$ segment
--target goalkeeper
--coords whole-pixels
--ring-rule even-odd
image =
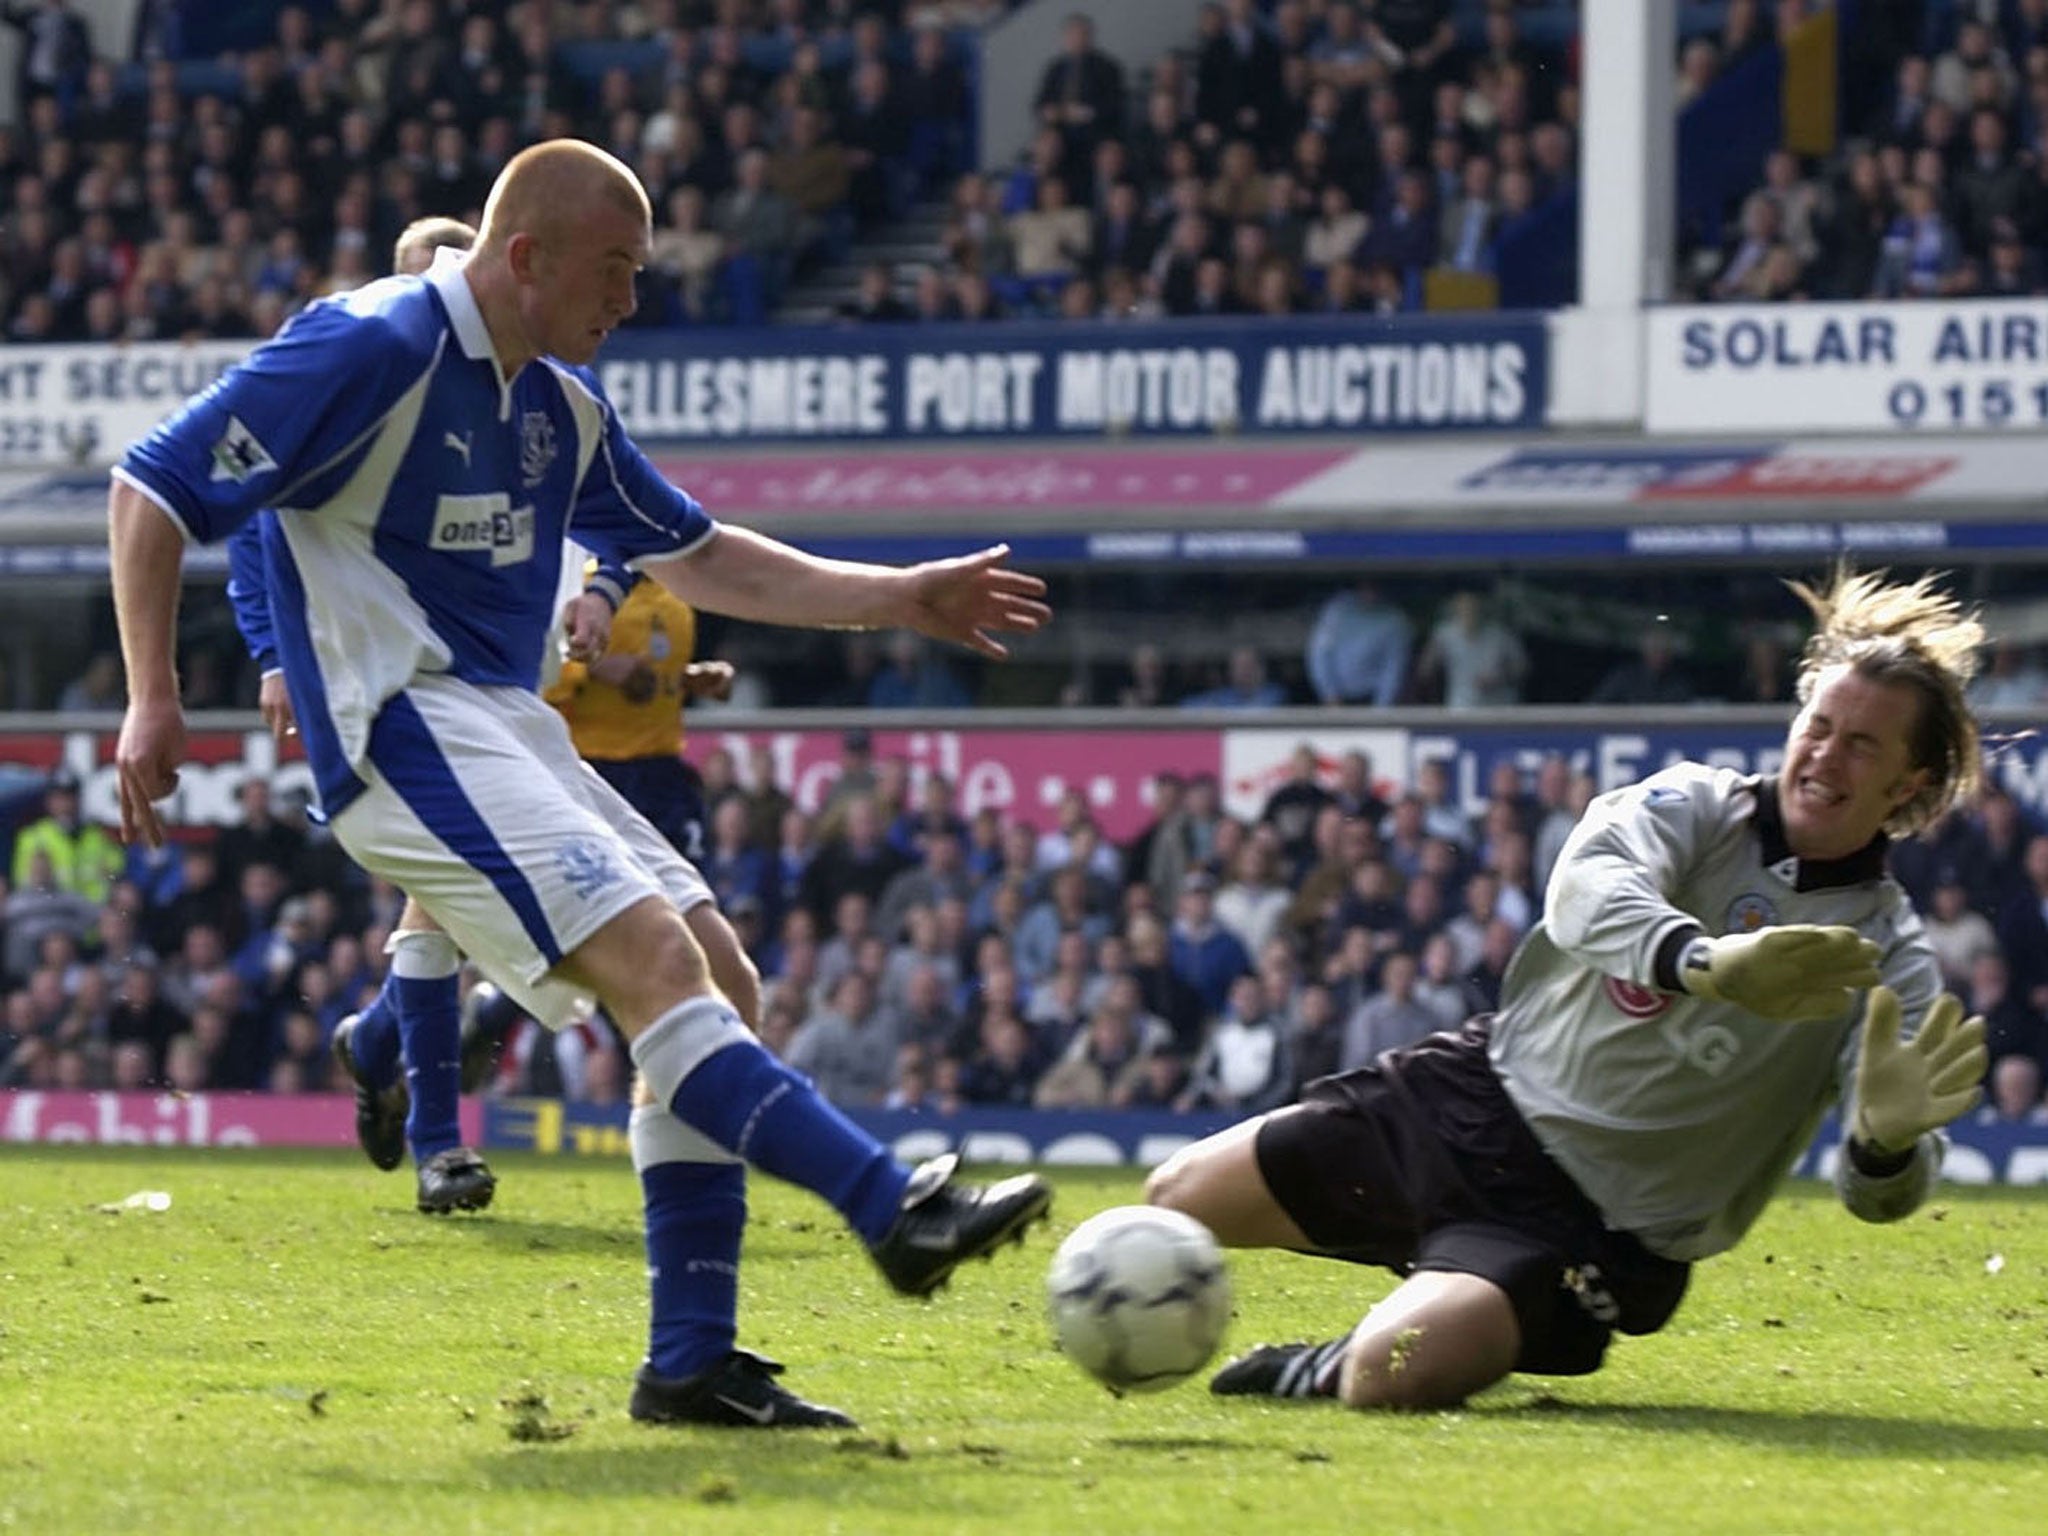
[[[1189,1146],[1153,1174],[1148,1198],[1202,1219],[1227,1246],[1280,1246],[1386,1266],[1407,1277],[1348,1333],[1324,1343],[1260,1347],[1224,1366],[1211,1384],[1216,1393],[1338,1398],[1354,1407],[1429,1408],[1453,1405],[1513,1372],[1580,1374],[1596,1370],[1614,1333],[1654,1333],[1677,1309],[1693,1262],[1735,1246],[1838,1101],[1845,1134],[1834,1182],[1848,1210],[1868,1222],[1896,1221],[1926,1200],[1941,1167],[1943,1125],[1973,1105],[1986,1062],[1982,1025],[1942,991],[1932,952],[1902,890],[1884,876],[1888,836],[1913,834],[1976,784],[1979,736],[1963,699],[1983,630],[1927,579],[1904,585],[1843,571],[1821,592],[1794,585],[1819,622],[1803,656],[1783,766],[1770,778],[1684,763],[1595,801],[1567,844],[1549,886],[1544,915],[1509,967],[1499,1013],[1308,1087],[1301,1102]]]

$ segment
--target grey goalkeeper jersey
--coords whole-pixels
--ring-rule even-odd
[[[1942,987],[1932,951],[1902,890],[1884,875],[1884,839],[1843,861],[1801,861],[1785,846],[1773,782],[1688,762],[1596,799],[1566,844],[1552,875],[1543,914],[1510,963],[1489,1050],[1499,1078],[1545,1148],[1617,1227],[1666,1257],[1689,1261],[1731,1248],[1752,1225],[1852,1074],[1863,1001],[1834,1021],[1781,1023],[1676,990],[1675,951],[1698,930],[1715,936],[1792,923],[1850,925],[1880,946],[1884,979],[1900,996],[1908,1035],[1916,1029]],[[1873,1179],[1841,1157],[1836,1184],[1851,1211],[1873,1221],[1901,1217],[1924,1200],[1939,1169],[1942,1142],[1930,1135],[1899,1174]]]

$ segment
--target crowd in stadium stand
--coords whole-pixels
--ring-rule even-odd
[[[852,321],[1396,311],[1420,307],[1431,275],[1480,279],[1445,302],[1484,303],[1505,235],[1575,180],[1579,113],[1576,49],[1532,44],[1510,0],[1226,0],[1204,7],[1191,42],[1149,60],[1112,57],[1077,15],[1034,95],[1038,132],[1015,167],[971,168],[971,85],[958,27],[988,21],[1003,5],[807,0],[637,0],[631,5],[493,0],[337,0],[331,7],[283,6],[269,44],[208,61],[177,58],[179,4],[144,6],[136,60],[93,57],[77,18],[58,7],[8,7],[23,35],[21,121],[0,131],[0,308],[13,341],[269,335],[297,306],[381,274],[396,230],[423,213],[474,217],[493,174],[524,143],[568,132],[608,145],[639,170],[653,197],[658,227],[639,325],[763,319],[796,275],[931,196],[948,205],[944,260],[911,274],[875,264],[841,314]],[[1688,251],[1681,286],[1715,299],[2036,294],[2048,284],[2040,253],[2048,230],[2048,0],[1942,0],[1880,9],[1876,66],[1891,83],[1826,164],[1777,148],[1722,233]],[[1677,67],[1681,108],[1813,13],[1808,0],[1728,0],[1718,30],[1684,39]]]
[[[1194,45],[1131,69],[1095,48],[1087,21],[1075,20],[1036,97],[1041,129],[1024,165],[986,178],[969,170],[970,89],[954,27],[988,20],[1002,5],[786,0],[548,4],[543,0],[337,0],[333,7],[283,6],[268,44],[211,61],[178,58],[180,5],[146,6],[136,61],[93,57],[75,15],[23,6],[22,120],[0,131],[0,306],[13,341],[264,337],[302,304],[381,275],[396,231],[427,213],[474,218],[493,175],[516,150],[538,138],[573,133],[606,145],[639,170],[657,210],[657,236],[637,324],[763,319],[794,275],[930,195],[950,199],[949,258],[899,294],[896,273],[878,267],[845,313],[857,319],[979,318],[1012,312],[1129,315],[1411,309],[1426,268],[1489,272],[1499,231],[1575,174],[1576,90],[1564,60],[1521,42],[1511,0],[1492,0],[1481,47],[1455,47],[1448,0],[1231,1],[1205,9]]]
[[[1554,757],[1529,776],[1503,763],[1477,815],[1454,805],[1446,765],[1423,763],[1413,786],[1388,785],[1361,753],[1326,762],[1305,743],[1256,817],[1226,814],[1213,778],[1156,780],[1149,824],[1123,847],[1107,841],[1078,791],[1042,826],[986,808],[963,816],[950,783],[876,756],[865,731],[846,734],[838,779],[814,815],[796,809],[764,743],[743,764],[716,750],[701,761],[712,830],[701,868],[767,978],[761,1035],[843,1104],[948,1110],[963,1106],[1265,1108],[1291,1097],[1302,1082],[1496,1006],[1508,956],[1539,912],[1545,879],[1595,786]],[[79,815],[79,784],[60,773],[47,786],[44,817],[18,830],[1,936],[0,1086],[298,1090],[336,1087],[327,1046],[336,1022],[373,995],[400,896],[361,874],[296,796],[278,804],[260,777],[243,786],[240,823],[161,853],[125,852]],[[1924,914],[1948,983],[1992,1024],[1994,1114],[2040,1117],[2048,1041],[2048,833],[1995,789],[1894,854],[1894,870]],[[627,1062],[601,1021],[554,1038],[530,1024],[515,1032],[495,1087],[620,1103]]]
[[[475,217],[494,174],[521,146],[571,133],[609,146],[641,171],[657,208],[659,236],[638,323],[761,317],[792,267],[899,205],[912,188],[912,159],[960,153],[968,97],[947,27],[989,19],[997,4],[722,3],[548,4],[541,0],[338,0],[330,7],[283,6],[272,41],[227,60],[176,58],[177,5],[145,15],[140,62],[95,57],[77,44],[23,47],[22,121],[0,131],[0,180],[9,208],[0,237],[0,303],[13,341],[267,336],[298,306],[387,272],[393,236],[417,216]]]
[[[2048,0],[1940,0],[1936,3],[1867,8],[1874,31],[1865,55],[1886,83],[1862,121],[1845,121],[1841,150],[1817,164],[1781,147],[1772,151],[1723,240],[1693,251],[1687,270],[1695,297],[1728,301],[1893,299],[2033,296],[2048,292],[2041,252],[2048,235]],[[1724,32],[1687,41],[1680,65],[1680,97],[1688,100],[1765,41],[1769,23],[1752,0],[1733,0]]]
[[[1502,233],[1577,176],[1578,89],[1568,59],[1523,40],[1512,0],[1490,0],[1477,46],[1461,47],[1448,0],[1385,4],[1229,1],[1203,7],[1193,45],[1145,62],[1140,78],[1096,45],[1088,20],[1074,17],[1035,94],[1038,128],[1026,162],[1005,174],[968,172],[952,186],[947,268],[925,271],[906,315],[929,319],[1027,314],[1087,318],[1403,311],[1422,307],[1427,272],[1492,276]]]

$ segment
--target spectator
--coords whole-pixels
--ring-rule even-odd
[[[51,772],[45,784],[42,817],[30,823],[15,838],[11,879],[17,891],[33,886],[78,897],[95,907],[106,899],[110,884],[122,875],[126,857],[116,842],[99,825],[85,821],[81,813],[81,786],[76,774],[61,766]],[[48,868],[38,876],[36,859],[44,859]]]
[[[888,266],[881,262],[869,262],[862,269],[858,291],[853,299],[843,302],[838,309],[839,318],[867,323],[893,323],[907,321],[914,317],[913,310],[896,297],[893,277]]]
[[[1232,860],[1229,879],[1217,890],[1214,909],[1218,923],[1237,938],[1248,954],[1260,954],[1276,932],[1293,894],[1280,880],[1278,864],[1278,840],[1264,831],[1246,839]]]
[[[788,1051],[789,1065],[811,1076],[827,1099],[841,1106],[879,1106],[892,1086],[898,1047],[897,1022],[878,1007],[871,980],[858,970],[849,970],[833,988],[831,1007],[812,1016],[797,1031]]]
[[[1500,620],[1489,615],[1478,592],[1464,591],[1454,594],[1447,613],[1432,630],[1415,668],[1419,680],[1441,680],[1445,708],[1462,710],[1502,707],[1518,702],[1528,662],[1519,637]]]
[[[1324,271],[1351,260],[1362,246],[1371,228],[1370,220],[1353,206],[1349,191],[1341,183],[1332,182],[1322,187],[1318,201],[1318,215],[1305,232],[1302,260],[1311,270]]]
[[[1070,205],[1065,183],[1056,177],[1039,182],[1034,208],[1011,216],[1008,223],[1015,272],[1028,280],[1069,277],[1089,264],[1092,234],[1088,211]]]
[[[1844,185],[1837,193],[1819,231],[1820,254],[1816,276],[1816,289],[1825,297],[1862,299],[1874,289],[1885,236],[1895,211],[1878,156],[1867,150],[1850,155]]]
[[[1772,255],[1782,249],[1780,204],[1764,191],[1753,192],[1744,202],[1740,236],[1729,248],[1710,285],[1709,294],[1713,299],[1727,301],[1765,299]]]
[[[1966,290],[1968,282],[1961,247],[1955,231],[1940,211],[1935,191],[1924,183],[1912,182],[1901,191],[1901,208],[1884,236],[1871,298],[1898,298],[1947,296]]]
[[[814,107],[801,107],[792,115],[785,147],[769,158],[768,183],[802,214],[812,221],[826,221],[848,201],[853,171],[842,144],[826,136],[825,116]]]
[[[969,99],[965,76],[952,55],[949,39],[942,30],[921,27],[913,33],[910,66],[901,81],[898,104],[911,130],[909,154],[915,168],[927,177],[959,170],[964,160],[964,126],[969,116]]]
[[[1497,920],[1487,927],[1480,963],[1468,971],[1465,980],[1485,1013],[1498,1010],[1507,969],[1521,937],[1507,922]]]
[[[715,279],[725,257],[726,243],[723,235],[706,226],[705,191],[696,185],[683,184],[668,194],[668,222],[655,230],[649,258],[651,268],[671,285],[685,320],[705,320],[712,316]]]
[[[1245,137],[1271,146],[1282,125],[1280,110],[1283,96],[1280,51],[1258,14],[1253,0],[1228,0],[1228,5],[1204,5],[1199,17],[1195,111],[1198,137],[1210,148],[1229,137]]]
[[[1316,821],[1325,808],[1336,804],[1335,796],[1321,784],[1322,766],[1315,746],[1305,741],[1297,745],[1289,759],[1287,777],[1268,797],[1259,817],[1261,825],[1270,829],[1282,856],[1292,864],[1305,867],[1313,854]]]
[[[973,703],[972,697],[947,660],[925,639],[910,630],[892,632],[887,643],[888,660],[870,682],[866,702],[870,708],[939,709],[965,708]]]
[[[1633,705],[1689,703],[1695,695],[1691,682],[1674,667],[1675,645],[1670,628],[1660,621],[1644,628],[1637,659],[1616,665],[1599,683],[1587,702],[1599,705]]]
[[[1324,704],[1369,703],[1388,708],[1398,702],[1406,684],[1413,629],[1405,614],[1383,600],[1377,584],[1363,580],[1355,588],[1332,596],[1322,608],[1310,636],[1305,657],[1309,678],[1318,699]]]
[[[1119,181],[1111,187],[1102,212],[1097,216],[1087,245],[1097,273],[1104,276],[1113,271],[1128,273],[1147,270],[1158,250],[1158,231],[1144,211],[1137,187],[1129,181]]]
[[[1470,967],[1460,968],[1457,945],[1447,933],[1437,933],[1423,944],[1412,999],[1436,1018],[1438,1029],[1455,1030],[1481,1010],[1463,973]]]
[[[2022,867],[2024,885],[2007,900],[1998,915],[1997,928],[2001,949],[2012,965],[2012,984],[2027,1007],[2038,1013],[2048,1013],[2048,835],[2034,835],[2025,845]]]
[[[1268,677],[1264,659],[1254,647],[1241,645],[1232,648],[1227,661],[1227,678],[1221,686],[1193,693],[1182,699],[1180,707],[1190,709],[1257,709],[1277,707],[1285,702],[1285,693]]]
[[[305,836],[274,815],[272,789],[269,779],[252,774],[241,783],[236,794],[242,819],[222,830],[217,846],[221,875],[226,883],[239,886],[246,870],[254,864],[269,865],[281,874],[290,871],[300,862],[305,850]]]
[[[91,933],[100,908],[82,895],[63,888],[57,880],[50,854],[42,849],[32,850],[20,878],[4,895],[0,916],[4,916],[4,957],[6,974],[16,977],[28,976],[36,967],[46,940],[53,935],[65,935],[76,945]]]
[[[1931,908],[1923,917],[1927,936],[1946,985],[1960,994],[1967,985],[1980,954],[1998,952],[1998,937],[1986,915],[1967,906],[1969,894],[1954,871],[1946,871],[1933,890]]]
[[[18,70],[17,101],[24,106],[39,97],[54,97],[67,115],[83,90],[92,61],[91,37],[85,21],[73,11],[68,0],[40,0],[30,5],[10,3],[0,7],[0,20],[23,34]]]
[[[1165,1048],[1166,1041],[1142,1021],[1136,982],[1125,976],[1113,982],[1083,1030],[1038,1081],[1032,1102],[1039,1109],[1120,1108],[1130,1104],[1146,1072],[1145,1059]]]
[[[1687,40],[1681,48],[1673,106],[1681,112],[1697,100],[1712,86],[1721,69],[1720,48],[1712,37],[1701,35]]]
[[[1720,51],[1726,67],[1732,69],[1744,62],[1749,56],[1769,46],[1772,40],[1762,23],[1758,0],[1729,0],[1723,12]]]
[[[1992,98],[1983,104],[2001,112],[2012,101],[2018,81],[2013,66],[1990,26],[1979,20],[1965,16],[1958,24],[1954,46],[1935,60],[1927,87],[1932,98],[1960,115],[1978,105],[1976,79],[1987,69],[1993,82]]]
[[[126,690],[119,656],[107,651],[93,656],[82,673],[65,687],[57,703],[61,712],[75,713],[118,711],[126,705]]]
[[[1211,1015],[1220,1012],[1225,1002],[1230,981],[1251,969],[1250,954],[1238,939],[1215,920],[1214,907],[1215,878],[1202,870],[1189,873],[1181,882],[1169,947],[1170,960],[1173,973],[1199,998],[1204,1011]]]
[[[1492,251],[1501,221],[1500,206],[1495,195],[1496,166],[1490,157],[1476,154],[1466,160],[1460,172],[1456,197],[1444,199],[1440,217],[1437,246],[1442,263],[1454,270],[1465,272],[1490,272]]]
[[[1020,921],[1013,946],[1016,966],[1026,984],[1035,984],[1051,973],[1064,935],[1082,933],[1091,947],[1110,930],[1107,916],[1090,908],[1088,901],[1088,875],[1081,865],[1069,864],[1052,873],[1046,898],[1032,907]]]
[[[880,60],[866,60],[853,68],[851,94],[835,128],[851,173],[849,200],[856,222],[865,229],[904,209],[912,192],[905,180],[911,129],[892,84],[888,65]]]
[[[2010,639],[2001,639],[1993,645],[1988,667],[1972,684],[1968,696],[1972,708],[2030,708],[2048,701],[2048,671],[2029,655],[2025,647]]]
[[[816,855],[805,863],[799,882],[801,903],[820,921],[834,911],[842,895],[856,891],[872,902],[878,901],[889,882],[908,862],[889,844],[872,794],[858,794],[845,800],[843,834],[827,841]]]
[[[1306,1083],[1337,1071],[1342,1049],[1343,1023],[1329,988],[1318,982],[1302,987],[1297,999],[1289,1048],[1293,1069],[1295,1097]]]
[[[1417,964],[1412,955],[1399,951],[1388,955],[1381,967],[1379,988],[1354,1011],[1346,1022],[1339,1071],[1349,1071],[1369,1064],[1383,1052],[1411,1043],[1439,1030],[1437,1015],[1414,998]]]
[[[1446,63],[1456,45],[1456,34],[1451,22],[1449,0],[1382,0],[1368,14],[1364,31],[1368,45],[1377,56],[1419,92],[1434,83],[1436,72]]]
[[[1226,1006],[1191,1067],[1188,1082],[1175,1107],[1185,1110],[1211,1108],[1241,1116],[1258,1113],[1287,1101],[1294,1086],[1288,1034],[1282,1019],[1272,1010],[1259,979],[1242,975],[1232,984]]]
[[[1988,1077],[1995,1110],[2006,1119],[2021,1118],[2042,1107],[2043,1070],[2048,1067],[2048,1020],[2013,991],[2007,960],[1995,950],[1984,950],[1973,959],[1965,987],[1960,989],[1970,1013],[1984,1018],[1990,1062]]]
[[[1993,220],[1987,262],[1981,287],[1984,296],[2006,298],[2037,297],[2048,292],[2048,274],[2044,269],[2040,253],[2025,243],[2017,225],[2009,219]]]
[[[712,212],[712,225],[731,251],[755,258],[778,281],[798,252],[800,236],[797,207],[771,182],[768,152],[754,147],[738,158],[735,185],[717,199]]]
[[[1093,20],[1076,12],[1062,26],[1062,52],[1046,66],[1033,104],[1040,121],[1066,138],[1071,156],[1086,156],[1100,140],[1114,138],[1122,132],[1125,107],[1124,72],[1116,60],[1096,46]]]

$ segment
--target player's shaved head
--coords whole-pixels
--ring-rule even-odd
[[[608,153],[588,143],[564,139],[533,146],[511,159],[489,194],[475,251],[464,267],[464,277],[481,308],[501,365],[513,371],[544,355],[576,366],[590,361],[611,331],[631,317],[637,307],[635,277],[648,258],[652,215],[646,194],[632,171]]]
[[[402,274],[415,275],[425,272],[432,264],[435,252],[444,248],[468,251],[477,240],[477,231],[461,220],[431,215],[414,221],[402,231],[394,245],[393,270]]]
[[[534,145],[514,156],[499,175],[487,198],[478,243],[489,248],[501,248],[516,234],[527,234],[546,242],[580,225],[599,207],[610,207],[651,224],[651,205],[639,180],[626,165],[599,147],[579,140],[561,139]]]

